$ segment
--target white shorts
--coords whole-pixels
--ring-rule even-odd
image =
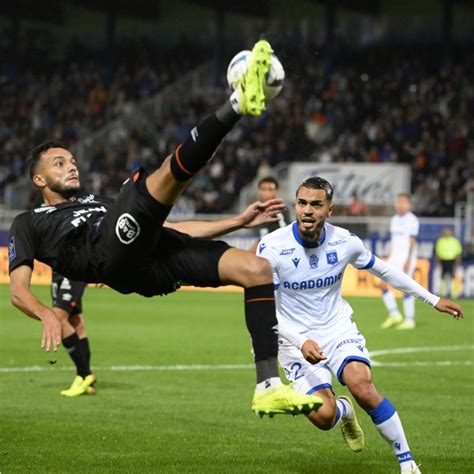
[[[302,393],[311,394],[323,388],[332,388],[332,377],[331,372],[335,375],[341,385],[345,385],[341,378],[343,370],[348,362],[356,360],[371,366],[369,354],[365,346],[366,340],[358,330],[356,324],[352,323],[351,328],[330,341],[319,341],[313,338],[322,348],[323,352],[327,359],[315,365],[311,364],[304,359],[300,350],[282,338],[279,339],[279,361],[288,380],[293,383],[294,388]],[[312,338],[310,333],[307,338]]]

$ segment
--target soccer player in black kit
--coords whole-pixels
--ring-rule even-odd
[[[83,315],[82,297],[87,284],[83,282],[71,280],[61,275],[57,272],[53,272],[51,286],[52,308],[62,326],[62,343],[74,363],[76,370],[76,375],[70,387],[60,392],[62,396],[75,397],[85,394],[96,395],[96,377],[91,368],[91,352]],[[175,224],[165,221],[164,226],[181,229],[194,236],[205,237],[215,237],[243,227],[250,228],[259,228],[263,225],[269,225],[280,220],[280,211],[284,212],[284,205],[280,200],[276,199],[266,199],[262,202],[258,201],[251,204],[240,214],[229,218],[212,221],[194,221],[185,223]]]
[[[62,339],[62,343],[74,364],[76,369],[76,375],[70,387],[60,392],[61,396],[74,397],[86,393],[92,395],[96,393],[95,387],[96,377],[92,372],[90,363],[91,355],[89,340],[87,336],[83,314],[82,303],[82,297],[87,284],[83,282],[71,280],[61,275],[53,270],[51,287],[52,309],[61,324]]]
[[[263,39],[255,44],[245,73],[240,79],[228,102],[191,131],[186,141],[150,175],[140,168],[124,185],[116,201],[93,195],[76,196],[80,188],[78,167],[73,155],[60,144],[54,143],[38,147],[33,153],[29,165],[31,179],[43,196],[44,206],[19,215],[12,224],[9,247],[10,286],[12,303],[30,317],[41,320],[43,327],[42,345],[48,351],[57,349],[61,339],[61,328],[51,309],[41,304],[29,289],[34,258],[49,265],[56,271],[73,280],[105,284],[122,293],[135,292],[148,297],[167,294],[176,290],[182,282],[198,286],[239,285],[245,289],[245,319],[251,336],[257,375],[257,384],[251,407],[259,415],[295,414],[319,408],[323,401],[314,396],[298,393],[290,386],[282,385],[278,374],[277,355],[278,348],[272,268],[267,261],[249,252],[230,247],[224,242],[193,237],[178,230],[186,230],[186,225],[175,224],[173,229],[163,225],[171,208],[192,178],[212,157],[221,141],[243,115],[260,116],[266,108],[264,85],[271,59],[271,46]]]

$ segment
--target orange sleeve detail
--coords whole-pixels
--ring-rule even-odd
[[[177,148],[175,152],[176,161],[179,166],[183,172],[184,171],[187,174],[191,175],[194,173],[192,173],[185,168],[181,162],[179,156],[179,151],[181,147],[181,143]]]
[[[262,301],[273,301],[276,299],[274,298],[268,297],[270,298],[255,298],[246,300],[245,303],[248,303]]]

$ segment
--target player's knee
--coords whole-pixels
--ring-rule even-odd
[[[248,275],[251,285],[262,285],[273,282],[273,277],[272,268],[268,260],[256,256],[252,256],[249,263],[248,270]]]
[[[61,324],[68,323],[68,321],[69,313],[65,310],[61,308],[57,307],[53,307],[52,309],[54,313],[57,318],[61,323]]]
[[[69,315],[69,320],[70,324],[74,327],[78,327],[81,323],[81,320],[78,314],[76,313]]]
[[[371,379],[365,379],[357,381],[348,384],[349,390],[356,400],[360,406],[364,407],[370,407],[380,396],[376,388]]]
[[[319,429],[325,431],[330,430],[334,426],[336,419],[336,406],[335,401],[324,400],[324,404],[316,411],[310,412],[307,416],[310,421]]]

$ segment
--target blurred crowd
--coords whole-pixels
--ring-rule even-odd
[[[17,202],[14,196],[4,195],[9,184],[25,178],[28,154],[36,145],[49,140],[58,140],[68,147],[98,131],[109,122],[130,112],[138,102],[153,96],[166,85],[176,80],[181,74],[194,68],[204,61],[203,51],[192,47],[188,42],[179,43],[172,51],[161,50],[157,45],[147,38],[121,40],[115,47],[115,55],[109,55],[103,51],[91,50],[78,43],[70,45],[64,56],[56,57],[53,52],[41,50],[47,47],[47,38],[41,37],[37,45],[25,48],[26,54],[14,70],[5,67],[0,78],[0,200]],[[115,176],[121,175],[121,161],[114,158],[108,169],[112,182],[116,182]],[[102,178],[104,190],[108,186],[108,176]]]
[[[474,55],[469,51],[442,64],[439,52],[430,48],[414,49],[381,47],[339,55],[331,60],[319,57],[313,50],[305,54],[284,51],[280,56],[286,70],[286,82],[282,93],[270,106],[267,114],[257,119],[244,118],[226,139],[209,166],[194,179],[179,205],[182,212],[215,213],[230,210],[242,187],[256,177],[271,174],[271,169],[279,163],[295,161],[333,162],[408,163],[412,170],[412,189],[416,214],[427,216],[453,216],[455,202],[465,201],[468,188],[474,191],[474,86],[471,80],[474,72]],[[24,71],[14,80],[3,79],[1,86],[0,169],[0,196],[7,185],[25,174],[25,153],[35,145],[47,139],[58,139],[70,145],[96,131],[109,121],[124,115],[132,104],[152,95],[206,58],[204,54],[190,54],[189,48],[183,45],[173,56],[151,52],[152,48],[140,48],[141,55],[123,54],[109,77],[100,61],[62,62],[58,67],[38,74],[31,70]],[[153,168],[184,139],[190,128],[227,97],[225,89],[218,89],[211,94],[198,90],[165,97],[165,106],[151,119],[138,118],[114,142],[93,151],[89,186],[95,191],[115,195],[131,169],[140,165]]]

